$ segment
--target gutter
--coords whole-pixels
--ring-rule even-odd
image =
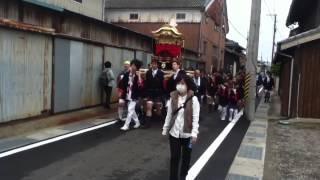
[[[21,0],[24,2],[32,4],[43,7],[56,11],[61,12],[65,11],[63,10],[65,9],[59,6],[53,5],[42,1],[36,0]]]

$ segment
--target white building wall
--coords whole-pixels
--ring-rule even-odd
[[[179,13],[185,13],[187,17],[183,20],[177,20],[177,22],[181,22],[198,23],[201,21],[201,12],[198,10],[174,10],[176,9],[168,10],[149,10],[144,9],[126,10],[113,10],[107,9],[106,12],[106,18],[107,22],[153,22],[151,23],[160,22],[169,22],[171,18],[176,18],[176,14]],[[136,12],[139,16],[138,20],[130,20],[130,14],[131,14]]]

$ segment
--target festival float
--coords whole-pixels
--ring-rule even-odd
[[[156,41],[155,45],[154,54],[151,58],[157,60],[160,66],[159,67],[164,71],[165,75],[165,79],[168,79],[172,74],[172,61],[175,60],[180,61],[182,65],[183,63],[183,57],[184,39],[182,33],[181,34],[177,28],[177,25],[175,21],[175,19],[171,19],[169,23],[164,25],[156,31],[152,31],[152,33]],[[193,71],[187,71],[187,74],[191,76],[193,75]],[[147,70],[142,70],[145,71]]]

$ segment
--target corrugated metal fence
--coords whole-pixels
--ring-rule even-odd
[[[17,119],[40,115],[43,111],[50,110],[51,102],[51,82],[52,78],[51,74],[52,70],[52,41],[51,37],[6,29],[0,27],[0,122],[4,122]]]
[[[52,37],[44,35],[17,31],[1,28],[0,29],[0,122],[4,122],[9,121],[36,116],[48,111],[57,113],[100,105],[102,101],[101,93],[101,89],[98,82],[99,77],[102,71],[103,62],[108,61],[112,61],[112,68],[116,77],[122,69],[124,60],[131,60],[135,57],[143,61],[145,67],[150,60],[152,55],[144,52],[92,44],[73,40]],[[112,101],[117,101],[116,88],[113,88],[113,92]]]

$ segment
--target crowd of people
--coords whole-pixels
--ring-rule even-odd
[[[168,101],[172,92],[177,90],[177,85],[178,81],[185,76],[191,77],[192,83],[190,87],[198,101],[203,106],[208,103],[210,111],[217,110],[220,112],[221,120],[227,120],[232,121],[239,110],[243,108],[244,104],[244,84],[245,72],[241,71],[235,76],[230,73],[219,71],[208,74],[196,69],[192,75],[188,75],[181,67],[181,62],[176,60],[172,61],[172,73],[169,78],[165,79],[165,73],[161,69],[157,60],[152,60],[148,71],[145,73],[143,79],[139,70],[142,65],[141,61],[137,60],[125,61],[123,65],[123,70],[115,79],[111,69],[111,62],[105,62],[105,69],[102,73],[107,75],[106,79],[112,80],[103,84],[106,95],[106,100],[105,107],[110,109],[110,97],[112,90],[112,86],[116,81],[119,100],[118,105],[118,120],[125,122],[121,129],[125,131],[130,129],[130,124],[133,119],[135,123],[134,128],[143,127],[147,128],[152,118],[159,117],[167,111]],[[266,82],[272,81],[272,78],[266,78]],[[124,112],[127,111],[127,116],[124,118]],[[264,83],[269,87],[268,83]]]
[[[125,60],[123,70],[116,79],[111,71],[111,62],[105,62],[105,69],[102,74],[101,81],[105,81],[109,79],[117,81],[118,103],[118,122],[122,125],[121,130],[125,131],[129,130],[132,124],[133,128],[149,128],[151,120],[165,115],[162,135],[169,136],[169,140],[171,156],[170,167],[170,180],[177,180],[179,176],[181,180],[185,179],[189,168],[192,146],[197,141],[200,113],[200,109],[208,105],[210,111],[215,110],[220,111],[221,120],[227,120],[231,121],[236,118],[239,110],[243,108],[244,102],[244,82],[245,72],[240,72],[235,76],[221,71],[210,74],[197,70],[190,74],[183,70],[181,66],[181,62],[177,60],[173,60],[171,64],[172,69],[172,73],[166,76],[164,72],[159,66],[158,60],[153,59],[146,73],[142,75],[139,70],[142,65],[141,61],[135,59],[130,62]],[[109,99],[112,89],[111,87],[114,82],[110,83],[104,82],[103,85]],[[105,107],[110,108],[110,100],[107,98]],[[124,117],[124,110],[128,111],[126,117]]]

